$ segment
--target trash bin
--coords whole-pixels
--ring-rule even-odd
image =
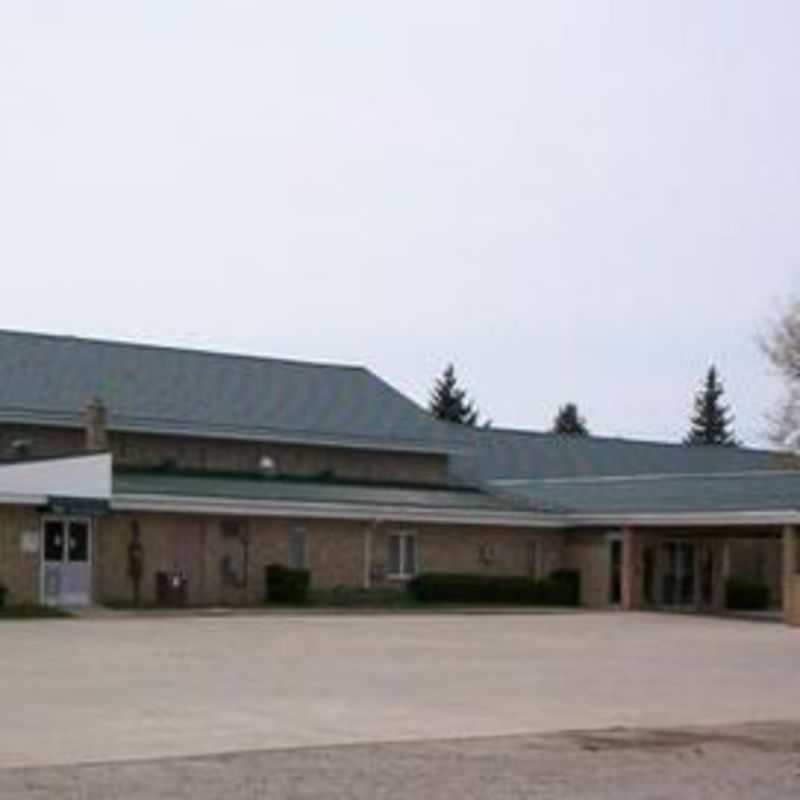
[[[187,605],[188,585],[188,578],[181,570],[173,570],[171,571],[161,571],[156,574],[156,592],[158,605],[172,607],[181,607]]]

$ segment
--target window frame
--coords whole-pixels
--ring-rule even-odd
[[[310,552],[309,533],[308,528],[304,525],[295,525],[290,529],[289,534],[287,557],[287,563],[290,569],[310,569]],[[302,556],[300,564],[293,563],[294,548],[297,537],[302,537]]]
[[[413,579],[420,572],[419,541],[418,532],[411,530],[388,532],[387,539],[388,559],[387,557],[388,567],[386,576],[389,580],[404,581]],[[399,550],[399,571],[393,571],[391,561],[392,541],[395,537],[400,541]],[[409,540],[413,541],[414,562],[410,571],[407,563],[407,544]]]

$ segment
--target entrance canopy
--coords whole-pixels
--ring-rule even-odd
[[[112,459],[109,453],[83,454],[58,458],[35,459],[4,464],[0,464],[0,501],[6,504],[31,505],[60,504],[71,505],[77,500],[99,501],[107,504],[111,499],[112,477]]]

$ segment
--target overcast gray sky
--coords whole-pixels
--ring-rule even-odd
[[[693,392],[712,358],[718,363],[744,439],[757,444],[777,388],[753,339],[783,299],[800,291],[800,4],[794,0],[581,0],[460,0],[236,2],[107,2],[3,0],[0,4],[0,256],[4,280],[0,326],[366,365],[420,402],[448,359],[498,426],[547,427],[559,403],[575,399],[597,433],[675,439],[685,432]]]

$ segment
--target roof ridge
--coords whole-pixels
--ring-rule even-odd
[[[520,428],[492,426],[488,428],[482,427],[472,428],[473,432],[488,434],[497,433],[504,433],[548,439],[559,441],[594,442],[603,443],[614,442],[624,444],[636,444],[660,447],[682,449],[689,451],[706,452],[721,450],[728,452],[737,452],[772,454],[778,456],[788,454],[788,451],[743,446],[721,448],[717,445],[687,445],[681,442],[673,442],[650,439],[630,438],[622,436],[609,436],[590,434],[583,436],[576,436],[568,434],[560,434],[549,431],[539,431]]]
[[[53,340],[61,342],[78,342],[94,345],[143,350],[162,351],[212,357],[236,359],[259,362],[277,362],[294,366],[328,368],[364,372],[370,372],[365,365],[315,361],[284,357],[259,355],[221,351],[204,348],[150,343],[82,336],[71,334],[60,334],[35,331],[28,331],[0,328],[0,336],[12,336]]]

